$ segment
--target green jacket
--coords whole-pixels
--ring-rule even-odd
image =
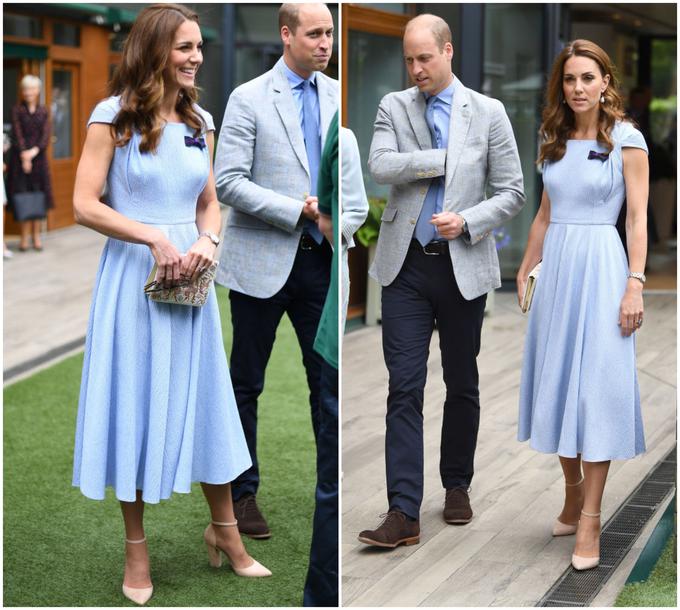
[[[319,206],[319,212],[332,216],[334,243],[330,283],[314,345],[314,349],[334,368],[338,369],[339,353],[338,329],[339,323],[338,313],[339,309],[338,300],[339,289],[338,282],[338,256],[341,246],[339,227],[340,221],[338,210],[338,162],[339,156],[338,145],[339,135],[337,111],[329,126],[321,161],[317,186]]]

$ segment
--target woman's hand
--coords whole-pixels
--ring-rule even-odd
[[[206,236],[201,236],[192,246],[182,259],[180,271],[181,275],[186,278],[190,278],[193,283],[203,271],[212,264],[215,255],[216,247],[210,239]]]
[[[166,288],[174,286],[180,279],[180,268],[182,261],[182,256],[174,245],[167,238],[164,233],[159,230],[157,234],[148,245],[157,264],[157,271],[155,279],[159,284]]]
[[[640,328],[643,318],[643,310],[642,283],[634,278],[629,278],[627,288],[620,305],[620,314],[618,324],[621,328],[621,332],[624,337],[627,337]]]
[[[518,304],[521,309],[528,282],[528,274],[520,269],[517,275],[516,280],[517,290]]]
[[[22,167],[22,171],[26,174],[30,174],[32,171],[32,161],[30,158],[26,158],[22,157],[21,161]]]

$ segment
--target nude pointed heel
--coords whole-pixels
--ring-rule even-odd
[[[572,553],[572,565],[575,570],[581,571],[591,569],[597,567],[600,561],[600,556],[592,557],[582,557]],[[600,512],[596,513],[588,513],[582,510],[581,514],[588,517],[595,518],[599,518],[601,514]]]
[[[553,524],[552,533],[553,537],[557,537],[571,535],[575,534],[577,530],[578,523],[574,524],[566,524],[562,522],[557,518]],[[581,479],[576,483],[571,484],[565,483],[565,487],[575,487],[581,485],[584,481],[584,476],[582,475]]]
[[[131,601],[139,605],[144,605],[151,597],[153,593],[153,586],[141,588],[131,587],[124,584],[122,586],[122,591],[124,596]],[[125,542],[131,544],[140,544],[145,542],[146,538],[138,540],[133,540],[125,539]]]
[[[252,564],[245,568],[237,568],[231,564],[227,553],[217,546],[216,536],[214,532],[213,526],[228,527],[237,527],[238,521],[230,522],[218,522],[212,521],[206,528],[204,532],[204,538],[208,551],[210,566],[217,568],[221,567],[222,563],[222,553],[226,556],[232,569],[238,576],[247,577],[267,577],[272,575],[271,571],[254,559]]]

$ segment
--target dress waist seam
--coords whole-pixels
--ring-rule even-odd
[[[570,220],[551,220],[549,224],[561,224],[578,225],[609,226],[614,226],[617,224],[614,222],[608,222],[604,221],[600,222],[594,221]]]

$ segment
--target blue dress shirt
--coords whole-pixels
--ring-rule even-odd
[[[433,148],[446,149],[448,145],[450,120],[452,103],[456,81],[455,76],[450,85],[435,96],[424,94],[427,105],[425,118],[431,133]],[[430,222],[433,213],[440,213],[443,209],[443,202],[445,191],[445,176],[440,176],[433,179],[426,195],[415,229],[414,236],[423,245],[434,239],[440,239],[435,227]]]

